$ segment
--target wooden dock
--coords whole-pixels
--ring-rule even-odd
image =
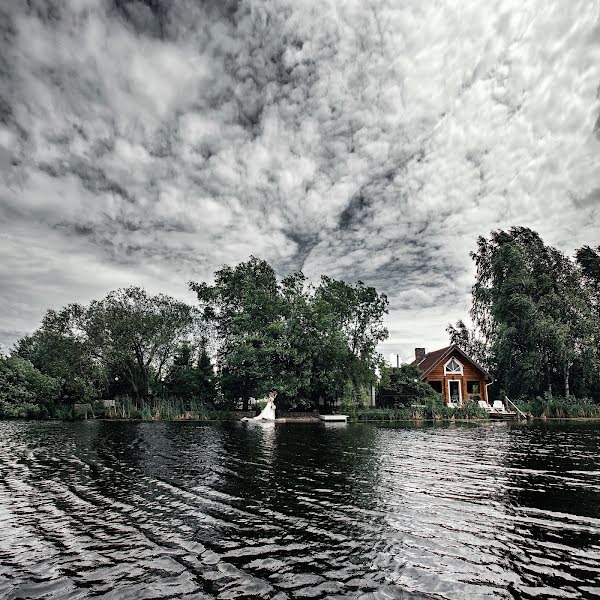
[[[277,418],[273,420],[256,420],[252,418],[245,417],[241,419],[244,422],[258,424],[277,424],[300,423],[310,424],[323,423],[347,423],[348,417],[347,415],[327,415],[309,416],[308,415],[295,417],[289,416]]]
[[[493,420],[516,420],[520,418],[527,419],[527,416],[508,398],[506,398],[506,405],[503,401],[497,400],[491,405],[484,401],[479,401],[479,406],[485,409],[488,413],[489,418]],[[509,405],[516,410],[509,410],[508,405]]]
[[[336,414],[332,414],[330,415],[319,415],[319,419],[322,421],[329,423],[337,422],[340,423],[346,423],[348,419],[347,415]]]

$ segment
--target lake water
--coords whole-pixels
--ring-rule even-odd
[[[168,423],[46,422],[0,422],[0,598],[89,598],[319,598],[600,598],[600,423],[379,426],[360,424],[343,426]]]

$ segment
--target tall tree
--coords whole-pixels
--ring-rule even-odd
[[[277,387],[283,400],[289,398],[299,405],[314,402],[318,397],[339,398],[348,380],[365,382],[370,378],[377,361],[376,345],[388,335],[382,321],[387,308],[387,298],[360,282],[354,285],[324,277],[316,289],[307,283],[303,273],[292,273],[279,282],[272,267],[264,261],[253,258],[234,267],[226,266],[215,273],[214,284],[191,283],[189,287],[197,293],[203,316],[213,321],[219,338],[217,360],[223,392],[230,396],[243,398],[246,408],[248,396],[265,394],[270,387]]]
[[[446,329],[450,339],[450,343],[458,346],[471,356],[481,365],[491,370],[491,362],[492,358],[490,355],[489,348],[485,341],[478,334],[476,328],[470,328],[465,324],[463,320],[458,320],[455,325],[449,324]]]
[[[593,248],[589,246],[584,246],[576,251],[576,259],[581,270],[584,287],[588,294],[590,307],[593,313],[593,319],[590,329],[590,343],[586,351],[586,359],[581,367],[581,380],[589,382],[587,387],[591,396],[600,397],[600,246]]]
[[[574,263],[555,248],[545,245],[537,233],[525,227],[515,227],[507,231],[493,231],[489,239],[479,237],[477,252],[472,254],[476,265],[476,280],[473,290],[472,320],[489,346],[497,376],[507,391],[515,395],[540,393],[544,389],[551,392],[561,384],[567,396],[570,392],[570,373],[575,362],[580,360],[589,338],[589,307],[582,289],[579,272]]]
[[[194,399],[209,404],[214,404],[217,394],[214,371],[207,350],[205,341],[203,340],[197,353],[190,342],[185,341],[179,345],[174,357],[165,381],[165,387],[169,395],[190,400]]]
[[[44,374],[56,379],[60,386],[60,396],[65,401],[84,401],[93,397],[100,386],[103,378],[101,367],[94,355],[94,351],[84,330],[85,308],[78,304],[70,304],[60,310],[48,310],[42,321],[41,325],[31,336],[26,336],[17,342],[13,354],[28,360]]]
[[[165,368],[175,353],[179,343],[191,333],[194,322],[194,311],[189,305],[162,294],[150,296],[142,289],[137,286],[110,292],[103,300],[92,302],[86,312],[84,328],[91,345],[106,368],[121,369],[137,398],[147,398],[153,377],[159,380],[163,377]]]
[[[282,316],[282,305],[277,278],[271,265],[252,256],[250,260],[234,267],[225,266],[215,273],[213,285],[191,282],[190,287],[197,295],[203,317],[213,323],[218,338],[217,365],[221,374],[224,392],[231,396],[243,398],[244,409],[248,409],[249,396],[266,393],[268,386],[273,386],[274,343],[273,338],[277,337]]]

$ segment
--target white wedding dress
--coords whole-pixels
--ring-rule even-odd
[[[259,415],[252,418],[245,417],[243,420],[248,421],[275,421],[276,417],[276,413],[275,412],[276,408],[275,403],[273,398],[269,398],[266,405]]]
[[[254,417],[253,420],[259,420],[257,421],[268,420],[275,420],[275,404],[273,400],[269,398],[265,407],[260,414]]]

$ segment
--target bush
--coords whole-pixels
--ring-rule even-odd
[[[117,397],[115,401],[115,409],[104,409],[104,418],[125,419],[141,420],[145,421],[160,420],[231,420],[235,418],[232,412],[228,410],[219,410],[207,405],[200,400],[195,399],[191,400],[171,397],[145,401],[141,400],[135,401],[128,397]]]
[[[52,406],[58,399],[60,391],[60,383],[55,379],[43,374],[38,370],[27,360],[15,356],[0,358],[0,417],[37,418],[48,418]]]
[[[463,407],[453,408],[444,405],[438,398],[433,399],[428,399],[424,405],[395,408],[372,408],[357,410],[353,415],[349,415],[352,420],[363,421],[409,421],[422,420],[483,419],[488,417],[487,412],[479,407],[476,403],[467,403]]]

